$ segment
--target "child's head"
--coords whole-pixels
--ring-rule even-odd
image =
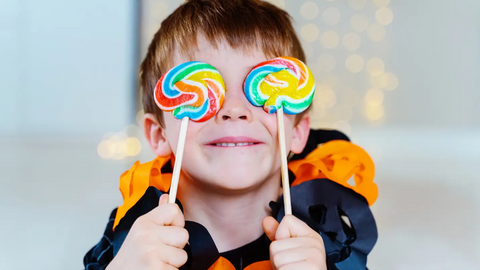
[[[145,134],[153,150],[160,156],[168,155],[176,150],[180,123],[170,114],[163,114],[154,101],[153,90],[158,79],[171,68],[187,61],[203,61],[213,66],[219,71],[225,82],[226,92],[223,106],[214,117],[203,123],[190,122],[186,141],[184,158],[182,166],[185,178],[207,184],[214,188],[224,188],[238,190],[253,188],[269,179],[278,179],[280,164],[276,117],[267,113],[260,107],[255,107],[249,103],[243,92],[243,81],[252,67],[268,59],[280,56],[292,56],[305,62],[305,56],[286,12],[266,2],[255,0],[191,0],[183,4],[162,22],[160,30],[156,33],[141,67],[140,78],[143,91],[143,104],[145,112]],[[287,150],[297,153],[303,151],[309,132],[309,119],[306,114],[286,117],[285,127]],[[224,146],[220,143],[251,143],[248,145]]]

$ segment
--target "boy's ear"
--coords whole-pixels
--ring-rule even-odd
[[[294,154],[298,154],[302,152],[305,147],[308,140],[309,135],[310,131],[310,117],[308,113],[305,113],[301,118],[293,129],[292,138],[290,151],[294,153]]]
[[[172,154],[172,150],[167,139],[166,135],[165,128],[160,125],[158,120],[156,116],[150,113],[146,113],[143,120],[144,124],[144,133],[145,137],[151,148],[157,156],[168,156]]]

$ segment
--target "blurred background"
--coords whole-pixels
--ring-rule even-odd
[[[376,164],[376,181],[381,191],[373,208],[379,231],[379,239],[368,260],[369,269],[480,269],[480,217],[480,183],[476,169],[480,163],[480,1],[476,0],[271,0],[275,4],[290,12],[317,81],[317,88],[312,115],[314,128],[340,129],[371,154]],[[161,21],[183,1],[175,0],[114,1],[0,0],[0,164],[0,269],[83,269],[82,259],[85,253],[100,240],[111,210],[123,202],[117,185],[119,176],[137,160],[145,162],[155,158],[143,139],[139,121],[143,113],[138,105],[137,84],[137,69],[152,36],[157,30]]]

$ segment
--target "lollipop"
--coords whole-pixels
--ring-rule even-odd
[[[170,191],[169,202],[174,204],[178,186],[179,176],[188,124],[189,119],[196,122],[202,122],[206,121],[215,115],[223,104],[225,93],[225,88],[223,80],[218,71],[212,65],[197,61],[184,63],[171,69],[160,78],[155,87],[154,92],[154,99],[157,105],[161,110],[172,113],[175,118],[182,120],[181,125],[177,150]]]
[[[254,106],[263,106],[265,111],[269,113],[273,113],[277,112],[278,134],[282,163],[282,181],[286,214],[292,214],[288,174],[288,169],[285,142],[285,134],[283,118],[283,112],[290,114],[297,114],[306,110],[311,103],[315,92],[315,82],[312,74],[308,67],[300,60],[290,57],[279,57],[274,59],[260,63],[251,70],[244,81],[244,91],[247,98]]]

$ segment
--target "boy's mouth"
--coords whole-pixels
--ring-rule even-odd
[[[206,145],[208,146],[223,147],[245,147],[252,146],[260,144],[262,144],[263,143],[255,139],[249,137],[241,136],[236,137],[234,136],[229,136],[227,137],[223,137],[212,141],[207,143]]]

